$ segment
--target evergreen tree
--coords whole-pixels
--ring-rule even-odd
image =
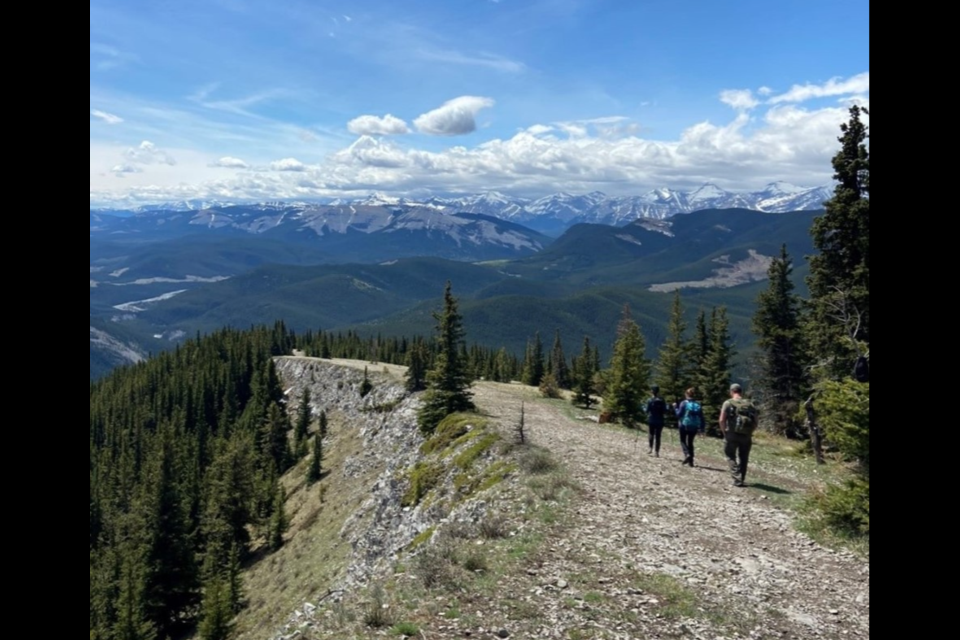
[[[278,488],[276,492],[272,508],[272,512],[268,530],[268,545],[270,549],[274,551],[280,548],[283,543],[283,533],[288,529],[288,521],[285,511],[285,505],[286,497],[283,487],[278,482]]]
[[[287,435],[290,428],[289,419],[285,411],[283,411],[277,403],[273,402],[269,406],[261,431],[261,449],[264,455],[273,460],[277,474],[281,474],[289,467],[291,459]]]
[[[596,372],[594,368],[594,354],[591,348],[589,337],[585,335],[581,354],[574,358],[573,367],[574,393],[572,403],[589,408],[593,401],[591,394],[593,393],[593,379]]]
[[[782,245],[780,257],[773,260],[768,270],[769,286],[758,296],[756,312],[753,319],[753,331],[758,337],[757,344],[761,351],[761,374],[756,384],[762,407],[761,416],[773,432],[792,436],[796,435],[798,410],[799,412],[803,380],[803,353],[799,311],[801,299],[793,293],[794,286],[791,277],[793,267],[785,245]]]
[[[542,342],[540,338],[539,331],[537,331],[533,340],[527,347],[523,375],[523,383],[530,386],[539,386],[541,380],[545,371],[545,367]]]
[[[856,356],[861,355],[869,341],[869,158],[867,126],[861,121],[861,114],[868,115],[867,110],[854,104],[850,109],[849,121],[841,125],[842,135],[838,139],[842,146],[833,159],[834,177],[838,182],[832,198],[824,203],[825,213],[815,219],[811,228],[811,234],[818,253],[809,257],[810,273],[807,279],[810,293],[807,323],[807,338],[815,363],[821,365],[816,372],[816,376],[837,379],[851,374]]]
[[[735,352],[730,340],[728,329],[729,324],[726,315],[726,308],[723,306],[712,309],[709,331],[710,341],[702,372],[702,377],[699,385],[703,395],[703,409],[707,435],[721,436],[718,424],[720,407],[729,397],[729,387],[731,383],[731,361]]]
[[[606,393],[604,397],[604,409],[610,412],[612,418],[616,419],[629,428],[637,426],[643,415],[642,404],[648,384],[650,364],[645,357],[645,342],[639,326],[631,317],[628,305],[625,305],[618,328],[618,337],[614,347]]]
[[[363,377],[360,388],[359,392],[361,397],[365,396],[372,390],[373,386],[371,382],[368,377],[368,370],[367,366],[364,366],[364,370]]]
[[[202,640],[226,640],[230,635],[233,629],[232,620],[234,616],[231,591],[229,581],[222,576],[216,575],[206,581],[204,588],[202,607],[202,617],[199,630]]]
[[[556,329],[555,338],[551,355],[551,364],[550,371],[553,375],[557,385],[562,389],[571,389],[570,373],[562,347],[559,329]]]
[[[321,478],[322,468],[322,459],[323,453],[322,440],[319,430],[314,436],[313,451],[307,477],[308,483],[313,483],[317,481]]]
[[[407,356],[406,389],[411,392],[420,391],[426,389],[426,376],[429,364],[429,352],[427,347],[422,340],[418,340],[413,343]]]
[[[325,410],[321,410],[319,420],[319,424],[318,431],[321,438],[325,438],[327,436],[328,424],[327,418]]]
[[[679,289],[675,293],[671,316],[668,326],[668,336],[661,347],[656,369],[657,373],[657,380],[662,396],[669,402],[683,398],[685,390],[691,382],[695,374],[696,363],[694,353],[690,343],[685,342],[684,335],[687,326],[684,321]]]
[[[434,368],[429,371],[427,376],[428,386],[418,417],[418,425],[422,432],[431,433],[442,419],[451,413],[476,409],[469,389],[471,382],[461,351],[465,334],[456,299],[452,295],[450,281],[447,281],[444,294],[444,308],[442,312],[435,312],[437,349]]]
[[[298,407],[294,433],[294,440],[297,457],[300,458],[305,452],[305,443],[311,418],[310,396],[310,392],[309,388],[305,388]]]

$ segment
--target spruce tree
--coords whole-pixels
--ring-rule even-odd
[[[406,389],[410,392],[420,391],[426,388],[426,376],[429,364],[429,352],[422,340],[417,340],[412,344],[407,357],[407,365],[408,367],[405,378],[406,382]]]
[[[716,436],[721,435],[718,427],[719,412],[722,405],[729,397],[729,387],[731,383],[731,362],[735,352],[730,340],[725,305],[712,309],[709,331],[710,341],[703,369],[700,387],[703,395],[703,410],[707,433]]]
[[[690,344],[685,341],[684,336],[686,325],[684,321],[679,289],[675,293],[671,316],[668,326],[668,335],[661,348],[656,368],[657,376],[656,381],[664,398],[669,402],[683,398],[685,390],[693,379],[695,364],[694,354]]]
[[[832,198],[824,203],[825,213],[814,220],[810,231],[818,253],[809,257],[810,274],[807,278],[810,294],[807,310],[807,339],[817,368],[814,373],[817,377],[838,378],[851,375],[856,356],[862,355],[869,343],[869,158],[867,126],[861,121],[861,114],[868,115],[868,110],[854,104],[850,109],[850,119],[841,125],[841,148],[833,158],[834,178],[838,181]]]
[[[648,387],[650,364],[645,357],[645,342],[639,326],[631,317],[629,307],[625,304],[618,328],[618,337],[614,346],[607,388],[604,398],[604,409],[610,412],[612,418],[616,419],[629,428],[637,426],[643,415],[642,402]]]
[[[553,375],[557,385],[562,389],[571,389],[570,373],[564,353],[561,341],[559,329],[556,329],[555,338],[551,354],[551,366],[550,370]]]
[[[313,451],[307,476],[308,483],[313,483],[317,481],[321,478],[322,470],[322,462],[323,450],[320,432],[318,430],[314,436]]]
[[[290,428],[289,419],[285,411],[283,411],[277,403],[273,402],[269,406],[261,430],[261,451],[264,456],[272,460],[278,475],[283,473],[290,466],[291,458],[287,435]]]
[[[799,412],[803,380],[803,360],[804,356],[800,323],[800,298],[793,293],[794,285],[791,278],[793,267],[784,243],[781,248],[780,256],[772,261],[768,271],[769,284],[767,289],[759,294],[757,301],[757,310],[753,318],[753,332],[758,336],[757,343],[760,350],[761,374],[756,384],[762,407],[761,416],[774,433],[796,436],[798,410]]]
[[[523,376],[523,383],[530,386],[539,386],[541,380],[545,371],[545,367],[542,342],[541,341],[539,331],[537,331],[533,340],[527,347]]]
[[[278,482],[278,486],[272,507],[272,511],[268,529],[268,547],[273,551],[279,549],[283,543],[283,533],[288,529],[288,520],[285,511],[285,505],[286,497],[283,487]]]
[[[593,401],[591,394],[593,393],[593,379],[596,372],[594,368],[594,356],[588,336],[584,336],[583,346],[580,355],[574,358],[573,369],[573,377],[574,395],[571,400],[573,404],[589,408]]]
[[[472,394],[469,390],[471,378],[467,370],[467,363],[461,354],[465,334],[456,299],[452,294],[450,281],[447,281],[444,294],[444,309],[440,312],[435,312],[437,349],[434,368],[429,371],[427,376],[428,388],[424,395],[422,406],[418,413],[418,426],[423,433],[431,433],[442,419],[452,413],[472,410],[476,408],[471,399]]]
[[[325,438],[327,434],[328,426],[328,422],[325,410],[321,410],[319,420],[319,424],[318,431],[321,438]]]
[[[364,397],[372,390],[373,386],[368,376],[368,369],[366,365],[364,367],[363,378],[360,386],[359,393],[361,397]]]
[[[311,418],[310,396],[310,392],[309,388],[305,388],[298,407],[296,421],[294,431],[294,439],[296,454],[299,459],[305,452],[305,443]]]

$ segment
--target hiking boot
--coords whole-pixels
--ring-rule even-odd
[[[659,451],[656,451],[654,455],[655,455],[655,457],[659,458]]]
[[[733,485],[737,487],[746,487],[745,483],[741,480],[737,479],[738,480],[734,480]]]

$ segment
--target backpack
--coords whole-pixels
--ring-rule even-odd
[[[757,408],[751,400],[744,398],[730,400],[728,419],[732,419],[732,430],[736,433],[748,435],[752,434],[756,428],[757,424]]]
[[[656,397],[650,402],[650,415],[657,417],[662,417],[666,410],[666,402],[662,398]]]
[[[702,408],[699,402],[687,399],[681,421],[681,426],[686,430],[698,430],[703,428],[703,419]]]
[[[869,366],[867,357],[863,356],[859,356],[856,361],[854,369],[854,376],[857,381],[863,383],[868,382],[869,373],[868,370]]]

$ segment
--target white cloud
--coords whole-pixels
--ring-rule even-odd
[[[761,86],[757,91],[760,95],[765,96],[766,96],[770,95],[773,91],[773,89],[767,86]]]
[[[494,102],[491,98],[472,96],[461,96],[445,103],[440,107],[423,114],[414,120],[414,124],[420,132],[432,135],[452,136],[470,133],[476,130],[476,115],[479,110],[493,106]]]
[[[556,124],[532,124],[508,138],[488,140],[475,146],[454,145],[431,151],[399,145],[391,137],[363,136],[329,155],[318,165],[306,165],[290,157],[225,179],[216,169],[205,169],[210,157],[188,158],[186,150],[176,149],[184,164],[176,173],[150,175],[148,180],[129,175],[123,182],[94,173],[91,156],[91,203],[143,202],[200,198],[244,200],[306,199],[314,197],[356,197],[373,190],[410,198],[430,191],[437,194],[494,191],[533,197],[559,191],[582,193],[598,190],[614,195],[638,194],[659,186],[688,190],[708,181],[728,189],[757,189],[777,180],[808,186],[831,184],[832,176],[831,158],[838,150],[839,125],[850,118],[845,104],[835,103],[821,108],[806,108],[796,104],[778,104],[761,114],[741,112],[725,123],[703,122],[693,124],[672,140],[651,140],[625,129],[634,123],[617,118],[604,118],[565,124],[583,127],[583,135],[569,136]],[[608,127],[621,127],[620,136],[605,136]]]
[[[270,168],[274,171],[287,172],[301,172],[307,169],[306,165],[294,158],[286,158],[281,160],[275,161],[270,164]]]
[[[117,165],[116,165],[111,169],[111,173],[112,173],[118,177],[123,177],[124,174],[133,173],[141,173],[142,169],[132,164],[126,163],[122,163]]]
[[[420,48],[416,53],[420,58],[447,64],[453,64],[484,67],[503,72],[512,73],[521,73],[527,68],[523,63],[498,55],[487,53],[480,53],[473,55],[465,54],[457,51],[437,49]]]
[[[362,115],[348,122],[347,127],[350,132],[359,135],[397,135],[409,133],[409,129],[405,121],[390,114],[381,117],[370,115]]]
[[[131,162],[141,164],[161,164],[173,165],[177,164],[174,158],[164,151],[156,147],[154,143],[145,140],[137,147],[127,149],[124,155]]]
[[[769,99],[769,103],[774,104],[785,102],[800,102],[815,98],[854,94],[863,94],[869,92],[869,72],[865,72],[843,80],[837,77],[832,78],[822,85],[811,84],[793,85],[789,91]]]
[[[720,92],[720,101],[739,111],[752,109],[760,103],[753,95],[749,89],[739,90],[728,89]]]
[[[122,118],[116,115],[99,110],[90,110],[90,115],[95,118],[99,119],[108,124],[118,124],[123,122]]]
[[[210,164],[211,167],[232,168],[248,168],[249,165],[241,159],[227,156],[221,158],[215,162]]]

